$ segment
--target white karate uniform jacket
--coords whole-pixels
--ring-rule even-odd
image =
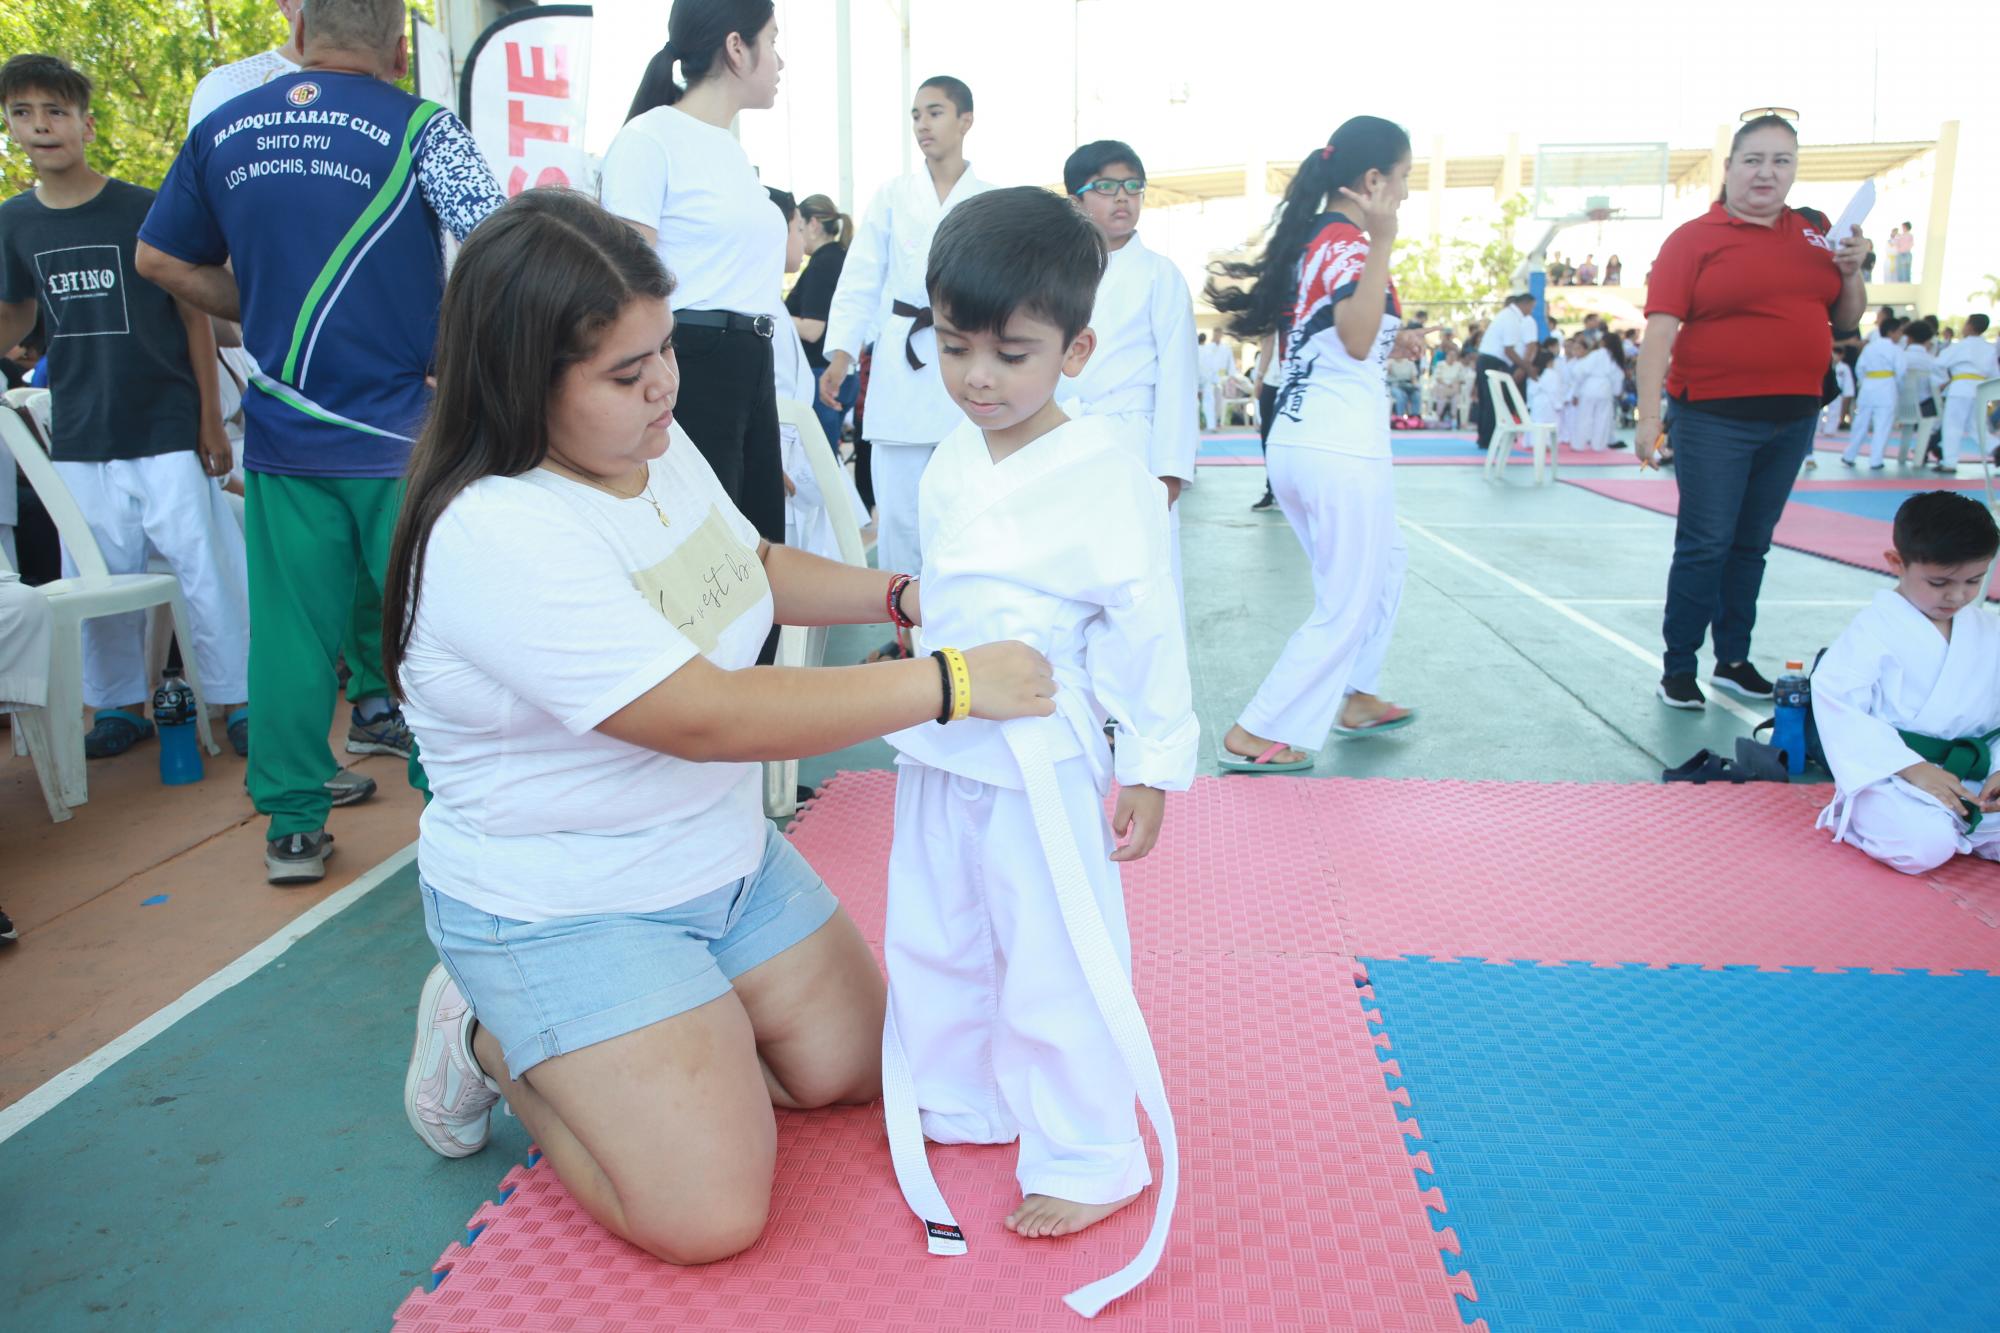
[[[1197,422],[1197,345],[1192,300],[1185,278],[1169,259],[1147,249],[1135,233],[1120,250],[1110,253],[1090,320],[1098,346],[1081,374],[1058,391],[1061,396],[1074,396],[1085,415],[1125,418],[1140,428],[1144,463],[1153,476],[1193,481],[1199,438]]]
[[[864,413],[871,441],[930,445],[952,431],[964,418],[947,393],[938,372],[936,334],[928,328],[911,337],[915,317],[893,313],[896,301],[918,310],[930,307],[925,281],[931,242],[942,217],[959,203],[992,187],[975,176],[970,163],[942,203],[926,168],[889,181],[870,202],[851,245],[829,308],[824,350],[828,357],[841,350],[856,359],[872,334],[875,346]],[[908,344],[924,367],[912,368],[906,356]]]
[[[1997,351],[1995,343],[1985,338],[1957,338],[1936,360],[1937,367],[1946,377],[1945,395],[1948,399],[1971,398],[1982,380],[2000,374],[2000,369],[1996,369]]]
[[[963,422],[940,443],[921,482],[919,515],[924,549],[922,600],[926,643],[962,647],[1019,638],[1048,656],[1059,686],[1054,716],[1034,720],[1055,762],[1084,755],[1107,790],[1112,768],[1103,729],[1107,715],[1119,720],[1115,772],[1118,783],[1184,791],[1193,780],[1199,732],[1191,701],[1185,638],[1167,567],[1167,510],[1163,486],[1147,472],[1116,423],[1086,416],[1063,425],[996,465],[977,426]],[[998,723],[971,719],[945,725],[929,722],[886,737],[905,757],[990,785],[1019,788],[1023,781]]]
[[[1949,641],[1899,591],[1881,590],[1824,654],[1812,676],[1813,715],[1836,786],[1835,795],[1819,817],[1817,826],[1901,869],[1921,872],[1965,850],[2000,855],[2000,815],[1986,815],[1972,839],[1964,835],[1964,820],[1895,774],[1923,760],[1898,735],[1900,729],[1945,739],[1983,736],[2000,726],[2000,620],[1980,605],[1967,606],[1955,615]]]

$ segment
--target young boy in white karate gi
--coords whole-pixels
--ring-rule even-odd
[[[1055,398],[1094,353],[1088,320],[1106,252],[1096,230],[1052,192],[1023,188],[992,191],[958,206],[940,227],[930,252],[928,295],[935,314],[943,384],[967,419],[938,445],[920,487],[925,642],[935,645],[978,642],[992,630],[1030,642],[1050,658],[1058,684],[1054,716],[1010,724],[942,719],[889,736],[900,753],[884,947],[891,991],[884,1040],[884,1107],[898,1180],[935,1253],[964,1253],[965,1240],[929,1173],[922,1143],[1019,1143],[1017,1177],[1024,1199],[1003,1224],[1022,1238],[1072,1235],[1131,1203],[1152,1179],[1133,1106],[1136,1092],[1162,1146],[1163,1177],[1149,1242],[1127,1267],[1067,1298],[1086,1315],[1144,1280],[1162,1253],[1177,1183],[1177,1148],[1156,1061],[1134,998],[1118,864],[1146,856],[1158,837],[1166,791],[1186,789],[1193,777],[1198,739],[1179,607],[1168,571],[1167,494],[1113,419],[1065,416]],[[1115,774],[1120,794],[1109,826],[1101,804]],[[1118,719],[1115,765],[1102,731],[1108,715]]]
[[[2000,741],[2000,620],[1979,603],[1982,583],[2000,545],[2000,532],[1988,507],[1963,494],[1931,491],[1911,498],[1897,510],[1888,562],[1898,578],[1896,588],[1879,592],[1824,654],[1812,676],[1813,714],[1836,785],[1836,796],[1820,815],[1817,826],[1903,873],[1924,874],[1961,853],[2000,861],[2000,774],[1993,771],[1991,748]]]
[[[1840,461],[1852,468],[1865,442],[1869,450],[1870,468],[1877,471],[1885,467],[1884,452],[1900,406],[1898,381],[1904,367],[1904,354],[1896,339],[1904,321],[1894,318],[1878,326],[1880,336],[1865,342],[1856,365],[1857,390],[1849,440]]]
[[[939,75],[918,87],[911,106],[912,128],[925,165],[882,186],[864,213],[830,305],[823,347],[829,361],[818,382],[821,402],[839,407],[838,393],[868,340],[874,343],[865,407],[877,517],[877,564],[888,571],[920,568],[922,555],[917,516],[917,487],[936,443],[957,424],[958,416],[938,380],[931,308],[922,286],[935,229],[955,206],[987,189],[964,156],[964,140],[974,122],[972,93],[960,79]],[[880,656],[902,656],[901,642],[885,646]]]
[[[1178,501],[1182,488],[1193,483],[1199,437],[1196,393],[1198,340],[1189,285],[1172,261],[1146,247],[1137,233],[1145,192],[1145,169],[1134,149],[1120,141],[1102,140],[1078,148],[1064,164],[1064,187],[1104,240],[1109,255],[1090,320],[1097,347],[1071,388],[1084,415],[1106,417],[1125,425],[1148,471],[1165,485],[1169,507],[1175,586],[1181,583]]]
[[[1985,424],[1975,418],[1976,394],[1979,383],[2000,373],[1996,365],[1996,346],[1984,336],[1991,324],[1986,314],[1970,315],[1957,338],[1937,356],[1937,368],[1945,378],[1942,456],[1936,470],[1954,472],[1960,459],[1969,452],[1975,457],[1988,449]]]

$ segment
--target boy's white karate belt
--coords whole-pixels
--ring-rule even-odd
[[[1159,1065],[1135,995],[1113,945],[1078,851],[1078,839],[1069,822],[1045,739],[1029,718],[1003,724],[1003,732],[1019,766],[1040,842],[1047,857],[1065,925],[1093,997],[1136,1085],[1138,1097],[1161,1145],[1162,1170],[1152,1228],[1141,1250],[1123,1269],[1067,1294],[1064,1303],[1088,1318],[1150,1277],[1163,1253],[1178,1193],[1178,1145]],[[894,1170],[907,1205],[925,1222],[929,1251],[940,1256],[966,1254],[966,1242],[928,1167],[914,1085],[891,1006],[885,1023],[882,1068],[884,1110]]]

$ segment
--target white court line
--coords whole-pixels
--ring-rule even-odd
[[[195,1010],[252,975],[416,859],[417,844],[413,842],[315,906],[157,1012],[28,1093],[22,1099],[0,1111],[0,1144],[4,1142],[81,1090],[107,1070]]]
[[[1400,516],[1398,522],[1407,529],[1420,535],[1467,563],[1497,579],[1637,659],[1657,669],[1660,661],[1658,653],[1647,649],[1595,620],[1485,561],[1433,532],[1424,525]],[[1761,715],[1717,690],[1709,695],[1710,701],[1754,726],[1764,720]]]
[[[1867,600],[1843,599],[1830,600],[1814,599],[1781,599],[1760,597],[1758,603],[1760,609],[1773,607],[1858,609],[1873,604]],[[1659,597],[1649,598],[1559,598],[1563,603],[1573,606],[1641,606],[1664,607],[1664,599]]]

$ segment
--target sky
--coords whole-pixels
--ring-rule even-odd
[[[2000,207],[2000,180],[1975,165],[2000,162],[2000,117],[1983,64],[2000,45],[2000,8],[1950,0],[1949,40],[1932,40],[1917,23],[1891,25],[1882,4],[1831,0],[1800,7],[1715,0],[1578,10],[1509,26],[1493,7],[1435,1],[1412,23],[1378,25],[1393,37],[1362,39],[1353,7],[1308,0],[909,0],[911,84],[936,73],[953,73],[974,89],[977,116],[967,153],[980,177],[996,183],[1053,183],[1074,144],[1105,136],[1132,142],[1154,173],[1262,160],[1295,163],[1347,116],[1363,111],[1399,121],[1423,154],[1440,134],[1449,154],[1501,153],[1512,131],[1528,153],[1541,142],[1668,141],[1675,147],[1705,147],[1748,106],[1796,106],[1805,143],[1935,138],[1947,118],[1962,122],[1942,305],[1962,311],[1981,274],[2000,272],[2000,237],[1988,223]],[[767,183],[840,198],[835,0],[777,0],[778,44],[786,63],[777,107],[741,116],[738,134]],[[910,148],[897,0],[851,0],[853,201],[860,208],[886,180],[919,161]],[[662,0],[597,0],[590,146],[608,144],[643,63],[665,38]],[[1146,222],[1146,238],[1198,272],[1201,251],[1244,241],[1260,221],[1238,204],[1171,210]],[[1890,224],[1910,216],[1923,243],[1931,187],[1925,170],[1888,183],[1868,230],[1880,247]],[[1631,272],[1667,229],[1629,226],[1609,238]],[[1791,200],[1837,215],[1852,187],[1798,186]],[[1447,213],[1479,215],[1485,199],[1448,199]],[[1579,251],[1601,238],[1574,236]]]

